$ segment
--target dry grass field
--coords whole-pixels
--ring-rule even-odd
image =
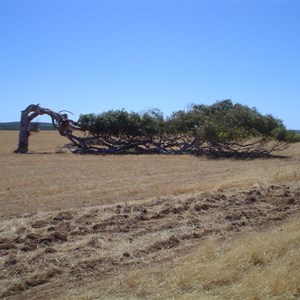
[[[293,144],[276,158],[268,159],[242,160],[223,159],[215,160],[190,156],[142,155],[73,155],[62,147],[68,141],[54,132],[41,132],[30,137],[30,154],[22,155],[13,153],[17,146],[18,132],[3,130],[0,134],[0,219],[0,297],[15,299],[228,299],[298,299],[300,295],[300,226],[299,219],[300,197],[300,144]]]

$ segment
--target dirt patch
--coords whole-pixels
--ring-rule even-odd
[[[288,185],[273,185],[265,187],[254,187],[249,190],[219,190],[213,193],[207,193],[182,197],[168,197],[130,204],[119,204],[75,211],[63,211],[41,215],[37,214],[27,217],[18,217],[11,219],[3,219],[0,232],[0,247],[1,263],[0,272],[1,296],[21,296],[33,298],[38,298],[35,294],[39,290],[39,297],[45,296],[44,286],[48,293],[51,286],[63,282],[71,286],[80,280],[96,280],[105,276],[113,276],[134,267],[150,264],[154,264],[160,261],[170,259],[175,253],[180,254],[197,245],[211,234],[216,234],[222,237],[234,234],[238,232],[268,227],[281,222],[290,216],[299,213],[300,207],[300,186],[295,184]],[[60,291],[52,289],[53,297]],[[4,228],[14,228],[9,231]]]

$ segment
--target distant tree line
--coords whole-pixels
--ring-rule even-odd
[[[30,130],[34,131],[45,130],[55,130],[55,129],[52,124],[53,123],[39,122],[31,122],[30,125]],[[0,122],[0,130],[19,130],[20,124],[20,122]]]
[[[167,117],[158,109],[153,109],[143,113],[129,112],[122,110],[112,110],[98,114],[81,114],[77,124],[87,134],[77,146],[76,152],[87,153],[144,153],[187,154],[216,156],[263,156],[268,155],[272,152],[286,149],[289,143],[299,141],[299,135],[292,131],[286,129],[282,121],[270,115],[263,115],[254,108],[239,104],[235,104],[230,100],[223,100],[210,105],[192,105],[188,111],[180,110]]]

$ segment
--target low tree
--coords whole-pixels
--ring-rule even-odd
[[[153,110],[140,115],[132,112],[118,111],[110,111],[96,115],[81,115],[79,119],[79,125],[92,134],[90,141],[95,147],[91,147],[90,151],[108,153],[167,153],[174,154],[187,153],[199,155],[222,156],[259,156],[268,155],[272,152],[283,150],[288,146],[290,142],[296,141],[295,134],[285,128],[281,120],[277,119],[270,115],[262,115],[255,109],[239,104],[235,104],[229,99],[220,101],[212,105],[192,105],[188,111],[181,110],[173,113],[170,117],[164,118],[162,113],[158,110]]]
[[[290,142],[300,141],[296,134],[286,129],[281,121],[271,115],[262,115],[255,109],[239,104],[233,104],[231,100],[223,100],[210,105],[192,105],[188,111],[181,110],[173,113],[170,117],[165,118],[162,112],[156,108],[140,114],[123,110],[112,110],[98,114],[87,114],[81,115],[77,123],[69,119],[67,114],[57,113],[49,109],[43,108],[38,105],[30,105],[22,112],[21,116],[18,153],[26,153],[28,149],[28,140],[30,133],[29,124],[38,115],[47,114],[51,117],[53,126],[58,130],[61,135],[67,137],[73,144],[72,152],[79,153],[143,153],[192,154],[197,155],[243,157],[266,156],[275,151],[281,151],[288,147]],[[73,135],[73,129],[79,129],[86,132],[85,138]]]

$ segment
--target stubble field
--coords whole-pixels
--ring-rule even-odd
[[[62,147],[67,141],[55,132],[42,132],[30,138],[30,154],[22,155],[12,153],[17,146],[18,132],[3,130],[0,134],[0,193],[1,217],[0,234],[0,296],[17,299],[43,299],[50,298],[73,299],[227,299],[297,299],[300,295],[299,283],[300,279],[299,253],[300,237],[299,209],[300,205],[300,144],[295,144],[280,154],[282,158],[247,160],[211,159],[189,156],[139,155],[73,155]]]

